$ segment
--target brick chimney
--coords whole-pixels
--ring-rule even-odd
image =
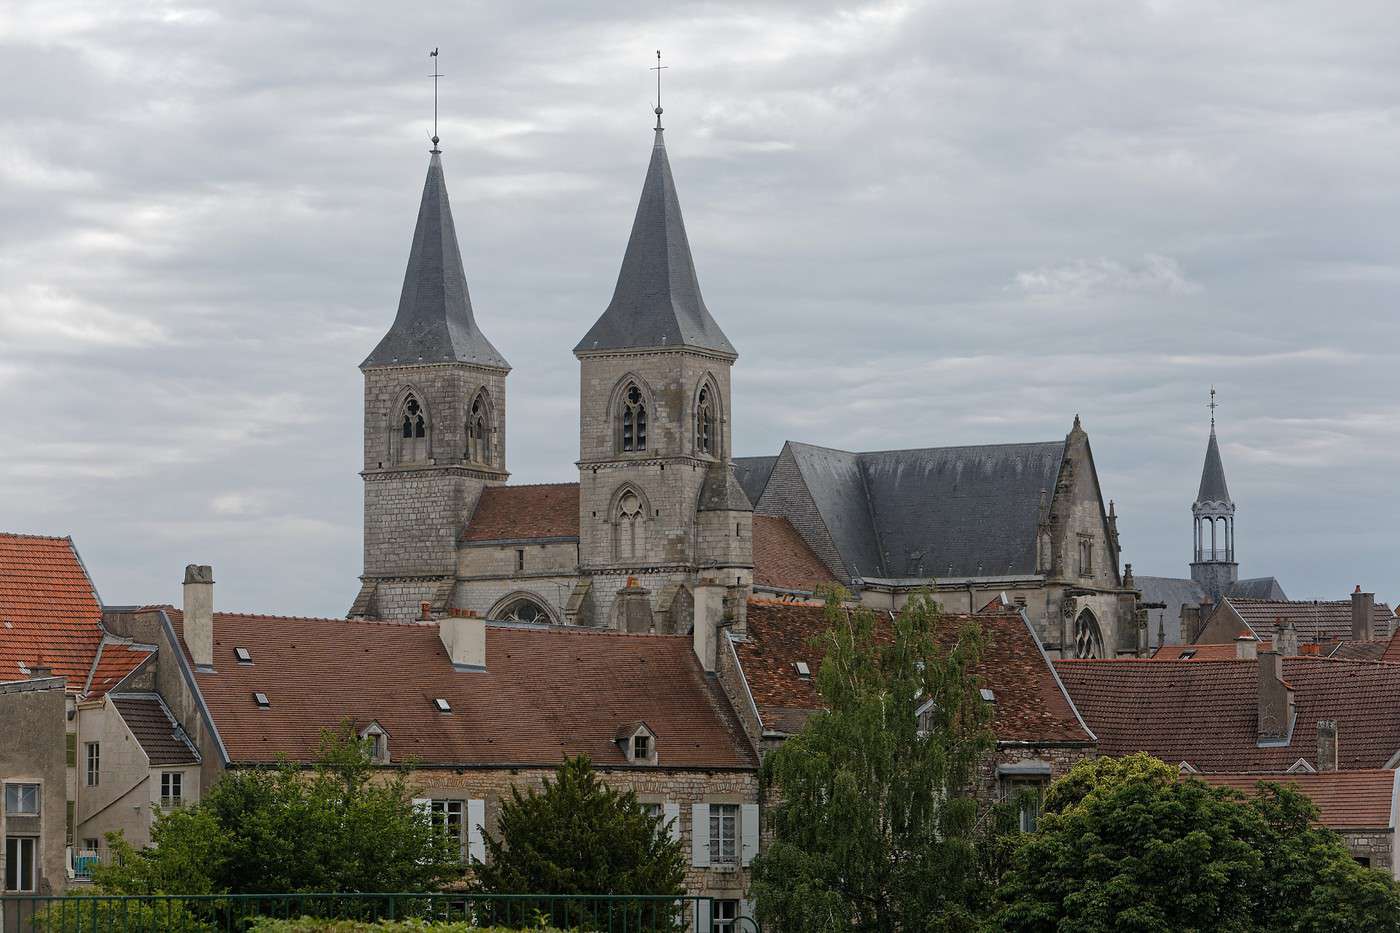
[[[1317,771],[1334,771],[1339,769],[1339,743],[1337,722],[1333,720],[1322,720],[1317,722]]]
[[[185,569],[183,588],[183,635],[196,669],[213,670],[213,590],[214,582],[211,566],[190,564]]]
[[[480,618],[451,616],[441,619],[438,623],[440,639],[447,651],[454,669],[460,671],[481,671],[486,669],[486,621]]]
[[[1284,740],[1288,735],[1293,716],[1294,699],[1292,689],[1282,680],[1282,661],[1277,649],[1259,652],[1257,657],[1258,683],[1257,701],[1258,707],[1258,737],[1260,742]]]
[[[1253,660],[1258,658],[1258,641],[1254,636],[1248,635],[1242,635],[1235,639],[1236,658]]]
[[[1356,641],[1370,641],[1374,639],[1374,627],[1373,623],[1374,607],[1374,593],[1362,593],[1359,583],[1351,595],[1351,605],[1352,639]]]

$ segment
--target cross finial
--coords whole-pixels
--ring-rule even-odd
[[[661,71],[669,67],[661,64],[661,51],[657,49],[656,54],[658,64],[650,69],[657,73],[657,98],[654,112],[657,118],[656,130],[662,130],[661,117],[663,110],[661,103]]]
[[[441,152],[438,148],[439,141],[438,130],[438,79],[444,75],[439,74],[438,64],[439,49],[435,47],[429,54],[433,60],[434,72],[431,76],[434,81],[433,120],[433,133],[431,139],[433,146],[431,152],[436,153]]]
[[[1216,398],[1217,393],[1213,384],[1210,391],[1210,400],[1207,407],[1211,410],[1211,427],[1214,431],[1215,423],[1215,409],[1219,407]]]

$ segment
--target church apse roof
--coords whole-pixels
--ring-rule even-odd
[[[396,316],[388,332],[363,363],[362,367],[443,363],[465,363],[509,370],[509,364],[482,332],[475,321],[444,178],[440,154],[435,150],[431,157]]]
[[[734,357],[735,350],[707,309],[701,293],[676,190],[661,132],[658,126],[643,189],[612,300],[576,348],[575,353],[636,348],[695,348]]]

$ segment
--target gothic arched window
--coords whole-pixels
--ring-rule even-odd
[[[490,445],[490,420],[487,402],[484,393],[477,394],[470,407],[467,424],[467,459],[472,462],[486,464],[490,463],[491,454]]]
[[[501,620],[528,623],[548,623],[552,621],[548,611],[537,601],[529,597],[519,597],[508,604],[496,614]]]
[[[405,395],[401,405],[398,419],[399,427],[399,462],[411,462],[425,460],[427,456],[427,426],[426,413],[413,391]]]
[[[716,456],[717,447],[715,435],[715,405],[710,385],[706,384],[700,390],[697,400],[695,415],[695,449],[697,454]]]
[[[645,509],[638,495],[629,489],[618,498],[616,512],[614,517],[615,529],[615,557],[620,560],[638,559],[643,555],[645,548]]]
[[[1104,658],[1104,652],[1102,639],[1097,622],[1090,610],[1084,609],[1076,618],[1074,625],[1075,658]]]
[[[643,451],[647,450],[647,412],[645,398],[636,383],[629,383],[623,393],[621,401],[621,448],[623,452]]]

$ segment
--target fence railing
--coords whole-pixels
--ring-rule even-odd
[[[373,921],[416,918],[426,920],[526,929],[543,925],[568,930],[614,933],[712,933],[713,899],[706,897],[584,895],[480,894],[446,892],[427,894],[381,893],[333,894],[261,894],[192,896],[75,894],[67,896],[8,895],[0,898],[0,932],[85,933],[96,930],[124,933],[208,933],[248,930],[258,918],[308,918]],[[733,933],[752,933],[759,928],[749,917],[733,922]]]

